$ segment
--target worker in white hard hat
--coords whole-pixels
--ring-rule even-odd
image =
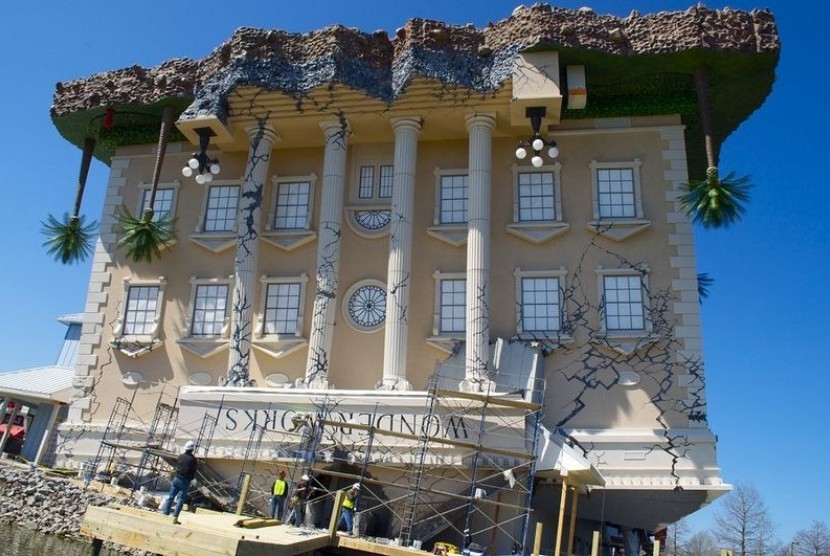
[[[341,510],[338,526],[338,530],[344,530],[350,535],[354,535],[354,516],[356,509],[356,505],[360,490],[360,483],[355,483],[346,491]]]
[[[185,444],[184,451],[177,459],[175,467],[175,477],[172,482],[168,496],[163,505],[160,511],[165,515],[169,515],[171,510],[172,503],[175,498],[176,506],[173,510],[174,524],[179,524],[178,517],[186,500],[189,487],[196,475],[198,464],[198,460],[193,454],[196,446],[195,442],[191,440]]]

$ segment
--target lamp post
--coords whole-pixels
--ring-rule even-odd
[[[798,541],[793,540],[790,544],[790,556],[794,556],[794,549],[795,545],[799,544]]]
[[[540,131],[542,118],[546,115],[546,107],[526,107],[526,116],[530,119],[533,132],[532,136],[528,140],[519,142],[516,149],[515,154],[518,159],[522,160],[526,158],[528,154],[528,149],[531,149],[533,153],[531,160],[532,165],[537,168],[541,167],[544,161],[541,155],[544,149],[547,147],[547,155],[552,159],[559,157],[559,150],[555,141],[543,139]]]
[[[218,159],[213,159],[209,158],[206,151],[209,145],[210,138],[216,134],[209,128],[199,128],[194,130],[199,136],[199,144],[200,148],[199,152],[193,154],[191,158],[183,168],[182,173],[184,177],[191,177],[197,171],[195,179],[196,183],[203,184],[212,181],[214,176],[220,173],[220,168]]]

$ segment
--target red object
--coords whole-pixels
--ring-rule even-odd
[[[11,426],[9,437],[12,438],[22,439],[25,435],[25,431],[24,427],[16,425]],[[0,424],[0,435],[4,434],[8,425],[5,423]]]
[[[106,110],[102,123],[102,127],[107,128],[111,128],[114,123],[115,110],[109,106]]]

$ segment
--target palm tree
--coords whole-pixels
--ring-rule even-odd
[[[89,169],[96,144],[95,138],[87,137],[84,141],[82,158],[73,211],[71,215],[64,213],[62,221],[50,214],[46,222],[42,222],[41,232],[47,239],[42,245],[47,248],[47,253],[64,264],[84,261],[92,251],[92,242],[97,230],[97,222],[93,221],[87,224],[85,217],[79,214]]]
[[[118,222],[116,230],[121,236],[117,245],[124,248],[128,257],[136,261],[152,262],[153,256],[160,258],[162,248],[170,244],[175,237],[173,226],[174,222],[172,218],[155,218],[154,207],[160,174],[170,133],[172,129],[174,110],[173,105],[168,105],[163,108],[162,120],[149,200],[147,206],[140,217],[136,217],[125,207],[121,207],[116,215]]]
[[[712,126],[712,114],[709,96],[708,74],[704,65],[696,69],[694,76],[702,128],[704,135],[705,149],[707,161],[706,175],[704,179],[691,181],[688,185],[688,191],[680,197],[680,202],[693,221],[707,228],[722,228],[739,221],[749,200],[749,191],[752,186],[748,176],[737,177],[732,173],[721,179],[718,168],[719,146],[715,144]]]

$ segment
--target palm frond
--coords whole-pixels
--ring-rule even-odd
[[[42,245],[47,248],[47,253],[64,264],[72,264],[84,261],[93,251],[93,241],[97,233],[97,222],[93,221],[87,224],[85,216],[70,216],[65,212],[62,221],[51,215],[42,224],[41,233],[47,238]]]
[[[118,241],[118,246],[124,249],[127,256],[137,262],[143,261],[152,262],[153,257],[160,258],[162,248],[172,243],[175,238],[174,225],[174,218],[162,218],[154,221],[154,212],[150,209],[146,209],[142,217],[138,218],[131,214],[126,207],[121,207],[116,214],[117,221],[116,232],[121,237]]]
[[[753,188],[748,176],[740,177],[735,177],[734,173],[730,173],[723,179],[718,178],[717,171],[710,170],[706,179],[693,181],[687,184],[687,192],[680,196],[681,205],[694,222],[706,228],[724,228],[739,221],[745,211],[750,198],[749,191]]]
[[[697,275],[698,291],[699,297],[702,304],[703,299],[708,298],[710,289],[714,283],[714,279],[707,273],[698,273]]]

